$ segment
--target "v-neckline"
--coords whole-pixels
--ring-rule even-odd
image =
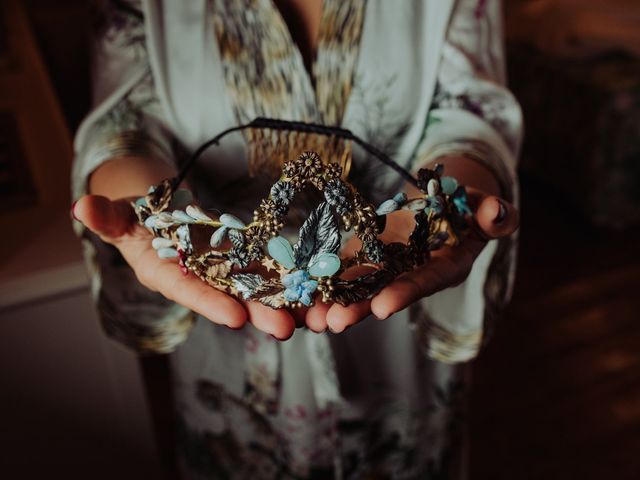
[[[313,92],[314,102],[318,110],[318,116],[323,117],[322,107],[318,94],[317,62],[326,41],[326,18],[327,12],[332,7],[331,2],[335,0],[323,0],[317,39],[315,49],[309,65],[310,69],[307,69],[304,56],[298,44],[293,37],[290,28],[280,10],[273,0],[265,0],[270,6],[275,20],[279,23],[278,27],[285,33],[286,39],[286,43],[292,48],[294,68],[295,71],[303,72],[309,90]]]
[[[317,36],[311,39],[311,56],[307,59],[302,50],[301,44],[296,41],[291,25],[286,21],[282,8],[277,4],[276,0],[267,0],[271,3],[271,7],[276,13],[288,33],[289,41],[296,51],[307,74],[310,84],[315,88],[316,81],[314,72],[320,46],[320,42],[323,37],[323,28],[325,24],[327,10],[325,7],[326,3],[332,0],[321,0],[321,6],[319,23],[317,26]]]
[[[316,50],[311,65],[311,71],[307,70],[301,50],[295,41],[279,9],[272,0],[213,0],[214,25],[227,86],[239,122],[244,122],[260,116],[308,121],[336,125],[340,124],[349,99],[360,47],[364,16],[365,0],[324,0],[322,10]]]

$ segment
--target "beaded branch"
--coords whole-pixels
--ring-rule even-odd
[[[421,169],[416,179],[391,159],[347,130],[280,120],[257,119],[250,123],[227,130],[201,146],[177,176],[150,188],[147,195],[137,200],[133,205],[139,220],[154,236],[152,244],[161,258],[177,258],[184,273],[190,272],[213,287],[245,300],[258,301],[275,309],[311,306],[319,295],[324,303],[335,302],[345,306],[374,296],[400,274],[410,271],[428,261],[431,251],[447,246],[456,245],[469,230],[471,214],[465,189],[453,177],[442,177],[443,167],[439,164],[433,169]],[[407,198],[406,194],[400,193],[376,207],[366,201],[356,189],[343,178],[343,168],[337,163],[325,162],[314,152],[307,152],[283,164],[280,178],[274,183],[267,198],[263,199],[255,211],[251,222],[246,223],[230,213],[212,215],[197,206],[188,190],[178,188],[188,171],[208,147],[218,144],[226,134],[245,129],[264,129],[298,131],[350,140],[393,169],[423,193],[416,198]],[[299,230],[297,240],[293,245],[280,233],[295,195],[308,188],[316,188],[324,198],[308,216]],[[387,215],[400,209],[414,212],[415,226],[406,243],[383,243],[378,237],[385,229]],[[361,248],[349,257],[339,257],[343,234],[350,231],[361,241]],[[366,272],[353,280],[344,273],[357,266],[368,267]],[[260,273],[246,270],[259,264],[262,268]],[[196,240],[205,237],[208,241],[204,247]]]

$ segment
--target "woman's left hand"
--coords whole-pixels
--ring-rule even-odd
[[[305,324],[313,331],[320,332],[328,329],[335,333],[341,332],[372,314],[379,319],[385,319],[422,298],[429,296],[444,289],[458,285],[466,279],[470,272],[474,262],[489,240],[510,235],[518,228],[519,220],[518,211],[513,205],[498,197],[474,188],[467,187],[469,202],[474,214],[475,222],[471,234],[456,246],[443,248],[431,253],[431,258],[421,267],[401,275],[371,299],[359,302],[345,307],[338,304],[326,304],[319,302],[305,313]],[[387,217],[387,225],[384,232],[379,238],[385,242],[406,242],[414,226],[413,212],[395,212]],[[347,244],[345,250],[350,255],[359,248],[359,241],[355,238]],[[494,182],[478,182],[492,192],[498,189]],[[410,199],[421,193],[415,190],[408,193]]]

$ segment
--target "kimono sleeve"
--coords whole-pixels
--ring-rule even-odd
[[[522,115],[519,105],[505,85],[505,74],[501,2],[497,0],[460,0],[455,3],[443,43],[436,88],[423,136],[416,153],[416,165],[421,166],[450,155],[466,156],[488,167],[499,181],[502,197],[518,205],[517,161],[522,135]],[[477,259],[467,280],[458,286],[439,293],[415,305],[419,312],[414,312],[421,345],[428,355],[441,361],[454,362],[469,360],[475,356],[497,317],[510,298],[515,268],[516,235],[504,239],[491,241]]]
[[[87,193],[88,180],[93,171],[106,161],[117,157],[142,156],[173,165],[173,137],[163,115],[163,109],[155,90],[153,74],[149,64],[145,31],[145,22],[141,3],[134,1],[104,1],[95,4],[96,32],[93,59],[93,81],[94,107],[80,127],[75,138],[75,159],[72,175],[73,198],[76,199]],[[92,290],[102,324],[107,334],[128,346],[144,353],[168,353],[186,338],[194,321],[193,315],[186,309],[145,288],[137,279],[134,273],[115,248],[103,242],[91,232],[76,223],[76,229],[82,240],[85,257],[91,278]]]

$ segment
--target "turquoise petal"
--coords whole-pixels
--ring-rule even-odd
[[[139,197],[135,202],[135,206],[148,206],[147,203],[146,198],[144,197]]]
[[[381,216],[386,215],[395,211],[399,209],[399,205],[397,201],[393,199],[389,199],[384,201],[376,210],[376,214]]]
[[[267,246],[268,254],[286,269],[293,269],[295,265],[293,250],[290,243],[283,237],[279,236],[270,239]]]
[[[285,287],[288,288],[294,288],[296,287],[296,283],[294,278],[291,274],[287,274],[282,278],[282,282]]]
[[[195,223],[195,219],[186,214],[184,211],[179,210],[175,210],[172,215],[173,218],[178,221],[182,223],[188,223],[190,224]]]
[[[228,228],[225,226],[221,226],[223,227],[218,228],[213,234],[210,239],[210,246],[214,248],[219,247],[222,243],[223,242],[226,235]]]
[[[417,198],[408,202],[405,207],[407,209],[417,212],[426,208],[427,204],[427,203],[426,199],[422,198]]]
[[[312,302],[313,304],[313,299],[311,295],[312,292],[308,292],[306,290],[302,292],[300,296],[299,301],[306,306],[311,306]]]
[[[399,204],[404,204],[407,200],[407,194],[404,192],[398,192],[393,198],[393,200],[397,202]]]
[[[178,253],[176,249],[172,248],[160,248],[157,252],[158,256],[162,259],[167,259],[174,258],[178,257]]]
[[[193,218],[200,221],[206,222],[211,221],[211,218],[201,209],[197,206],[193,205],[188,205],[185,210],[188,215]]]
[[[145,220],[144,225],[148,228],[155,228],[156,226],[156,220],[158,219],[156,215],[151,215]]]
[[[317,289],[318,283],[317,281],[313,280],[308,280],[304,282],[303,282],[301,286],[302,286],[304,290],[309,292],[313,292]]]
[[[152,245],[155,250],[160,250],[158,249],[164,248],[173,247],[173,241],[170,239],[159,237],[157,237],[152,240]]]
[[[297,291],[293,289],[286,289],[283,294],[285,300],[290,302],[294,302],[298,301],[299,297],[299,295]]]
[[[447,195],[450,195],[454,193],[458,186],[458,183],[456,179],[452,177],[442,177],[440,181],[443,193]]]
[[[309,274],[315,277],[328,277],[334,275],[339,269],[341,264],[340,259],[337,255],[330,253],[323,253],[314,259],[308,267]]]
[[[427,192],[429,196],[436,196],[440,188],[440,184],[436,179],[432,178],[433,179],[430,179],[427,185]]]
[[[219,219],[222,224],[227,227],[237,229],[241,229],[245,227],[245,223],[240,220],[236,217],[230,214],[222,214]]]

